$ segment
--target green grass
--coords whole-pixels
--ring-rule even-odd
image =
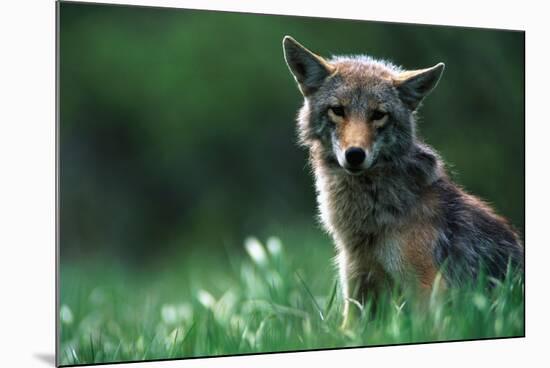
[[[346,332],[339,329],[342,302],[334,280],[335,272],[330,262],[331,249],[327,246],[317,248],[303,240],[300,252],[289,246],[284,248],[279,239],[271,238],[264,244],[252,238],[246,241],[245,251],[215,257],[207,252],[192,253],[185,259],[157,265],[146,269],[134,268],[129,270],[112,262],[65,263],[61,268],[61,336],[59,358],[62,365],[138,360],[175,358],[297,350],[517,336],[524,336],[524,286],[519,273],[510,272],[504,281],[488,290],[484,279],[468,287],[432,293],[430,299],[421,303],[394,290],[385,295],[375,313],[365,313]]]

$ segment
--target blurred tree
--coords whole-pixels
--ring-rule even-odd
[[[302,100],[282,58],[281,39],[289,34],[322,55],[366,53],[414,68],[427,67],[443,60],[448,68],[436,92],[429,97],[421,111],[420,131],[427,141],[441,152],[459,181],[467,190],[487,199],[522,231],[524,219],[524,36],[522,32],[387,23],[155,8],[69,3],[60,3],[60,126],[61,252],[63,258],[93,254],[118,254],[134,261],[173,249],[240,244],[245,235],[280,232],[315,222],[315,204],[313,182],[306,164],[306,153],[296,146],[294,119]]]

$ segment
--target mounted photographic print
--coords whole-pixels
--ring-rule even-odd
[[[57,2],[58,163],[57,364],[66,366],[453,341],[524,337],[524,32],[516,31],[180,9],[63,2]]]

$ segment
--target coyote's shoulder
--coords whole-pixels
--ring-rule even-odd
[[[304,104],[299,113],[298,130],[301,143],[309,149],[311,166],[314,172],[321,221],[334,240],[337,250],[337,260],[344,297],[359,299],[394,280],[431,288],[438,272],[442,272],[447,283],[453,285],[476,278],[482,267],[492,277],[503,278],[509,264],[522,267],[523,249],[518,236],[511,226],[480,199],[467,193],[451,181],[437,152],[417,138],[415,114],[424,97],[435,88],[444,70],[442,62],[430,68],[410,71],[365,56],[353,57],[337,57],[327,60],[307,50],[288,36],[283,41],[286,61],[304,97]]]

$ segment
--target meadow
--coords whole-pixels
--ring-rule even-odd
[[[139,270],[126,268],[112,261],[91,261],[65,265],[61,269],[59,364],[72,365],[107,362],[196,357],[319,349],[519,336],[524,336],[524,284],[520,273],[510,270],[504,281],[488,280],[483,277],[475,283],[462,288],[443,291],[434,288],[428,301],[419,304],[413,296],[405,296],[399,289],[389,290],[373,313],[370,300],[364,304],[360,319],[347,330],[339,329],[342,302],[337,287],[334,268],[331,262],[332,250],[327,238],[313,237],[283,239],[272,237],[262,240],[252,237],[247,238],[239,252],[227,248],[225,253],[196,250],[184,258],[177,258]],[[291,248],[292,243],[300,242],[301,247]],[[486,288],[490,282],[494,287]]]
[[[440,152],[454,181],[483,198],[524,234],[525,185],[524,106],[524,32],[512,31],[178,9],[84,4],[59,1],[59,51],[59,219],[59,363],[64,365],[378,345],[516,336],[524,335],[523,280],[514,272],[490,290],[484,286],[489,280],[445,292],[436,290],[424,304],[396,289],[388,291],[373,314],[368,299],[361,318],[347,330],[340,330],[342,301],[335,282],[332,241],[315,225],[316,199],[306,151],[297,145],[295,116],[303,100],[284,61],[281,45],[284,35],[291,35],[322,56],[368,54],[415,70],[442,62],[448,65],[442,80],[419,111],[419,135]]]

